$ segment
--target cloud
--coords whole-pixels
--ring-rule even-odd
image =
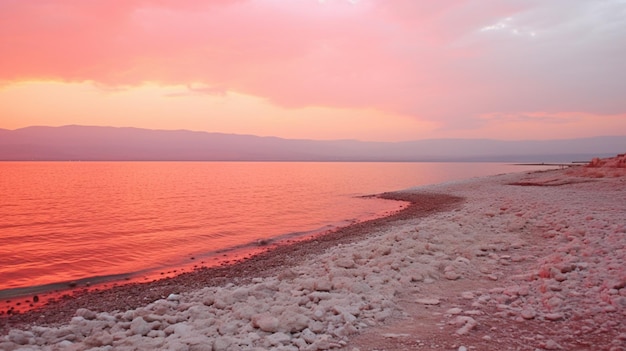
[[[541,122],[541,124],[565,124],[574,122],[579,120],[583,117],[576,113],[569,113],[564,115],[558,114],[538,113],[533,114],[511,114],[507,115],[501,114],[490,114],[481,116],[482,120],[493,122],[521,122],[525,123],[530,122],[532,123]]]
[[[477,128],[485,114],[522,115],[539,111],[549,113],[572,111],[609,115],[626,112],[623,93],[626,89],[626,45],[626,4],[622,1],[555,0],[551,1],[442,0],[438,1],[397,0],[323,1],[227,0],[199,1],[132,0],[126,1],[95,0],[23,1],[0,0],[0,81],[38,80],[87,81],[113,87],[151,83],[188,86],[191,93],[225,94],[230,91],[256,96],[289,108],[316,106],[347,108],[372,108],[438,122],[449,128]]]

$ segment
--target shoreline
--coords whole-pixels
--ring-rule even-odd
[[[418,187],[381,195],[413,200],[413,204],[394,215],[352,225],[299,244],[281,246],[234,264],[191,273],[154,283],[124,286],[64,299],[34,314],[13,316],[10,325],[1,320],[0,348],[12,351],[24,346],[44,350],[174,349],[189,350],[342,350],[357,351],[427,349],[436,351],[470,349],[501,350],[626,350],[626,202],[626,156],[607,161],[594,161],[588,166],[557,170],[504,174]]]
[[[232,282],[239,284],[249,282],[252,278],[263,277],[273,274],[277,270],[295,265],[303,256],[293,257],[294,253],[310,256],[318,254],[325,250],[338,244],[344,244],[356,240],[379,227],[397,220],[421,217],[433,212],[445,210],[463,200],[449,195],[423,195],[400,192],[389,192],[381,194],[367,196],[410,203],[406,207],[385,216],[355,223],[303,239],[288,240],[284,243],[268,245],[252,256],[242,255],[227,260],[214,266],[200,268],[154,281],[110,282],[104,285],[88,286],[75,290],[68,289],[49,293],[50,298],[48,302],[32,306],[27,310],[16,314],[8,313],[4,306],[0,315],[0,335],[5,334],[9,329],[35,323],[42,324],[56,324],[69,321],[77,308],[87,308],[100,311],[137,308],[149,301],[166,298],[169,294],[187,292],[206,286],[221,286]],[[32,296],[23,295],[3,301],[4,305],[15,305],[19,301],[24,304],[31,303]],[[126,297],[123,303],[118,302],[120,296],[132,297],[129,301]]]
[[[382,218],[392,215],[409,205],[410,201],[395,199],[385,199],[379,194],[357,196],[361,198],[374,198],[393,201],[401,204],[394,209],[387,210],[374,214],[365,214],[357,219],[348,219],[327,224],[320,228],[296,232],[285,233],[274,237],[217,249],[209,252],[192,256],[190,260],[179,259],[178,264],[151,267],[132,272],[123,272],[101,276],[92,276],[69,280],[52,282],[40,285],[9,288],[0,290],[0,319],[7,313],[23,313],[31,309],[40,308],[46,305],[44,301],[51,298],[55,300],[66,295],[72,295],[78,292],[109,289],[120,285],[148,283],[171,278],[184,273],[189,273],[201,269],[210,268],[232,264],[276,247],[286,245],[291,245],[333,232],[354,224]],[[33,303],[33,296],[38,302]]]

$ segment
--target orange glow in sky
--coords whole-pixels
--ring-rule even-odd
[[[20,1],[0,0],[0,128],[13,129],[34,125],[58,126],[71,124],[134,127],[156,129],[178,129],[310,139],[355,139],[377,141],[396,141],[435,138],[550,139],[624,134],[626,127],[626,49],[626,15],[626,4],[622,1],[530,1],[324,0],[279,1],[275,0],[184,0],[173,2],[158,0],[94,0]]]

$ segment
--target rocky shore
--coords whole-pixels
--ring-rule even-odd
[[[133,284],[96,292],[80,293],[24,314],[0,316],[0,350],[22,350],[353,350],[626,350],[626,184],[626,156],[608,160],[598,160],[587,166],[543,172],[508,174],[416,188],[384,196],[413,202],[405,210],[381,219],[360,223],[307,241],[279,247],[229,266],[201,270],[149,284]]]

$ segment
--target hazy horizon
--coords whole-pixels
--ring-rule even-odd
[[[416,141],[453,140],[484,140],[510,142],[556,141],[563,140],[586,139],[609,137],[626,137],[626,133],[618,133],[602,135],[595,135],[586,137],[568,138],[567,137],[544,139],[539,138],[535,139],[531,137],[519,139],[506,139],[479,137],[473,138],[470,137],[466,138],[423,138],[406,140],[392,141],[380,141],[350,138],[330,139],[294,138],[287,138],[275,135],[264,135],[237,133],[235,132],[229,133],[217,131],[197,130],[181,128],[175,129],[147,128],[128,126],[95,125],[75,124],[66,124],[64,125],[31,125],[12,129],[0,127],[0,130],[9,131],[15,131],[33,128],[57,128],[74,127],[97,128],[126,129],[148,130],[157,132],[162,131],[168,131],[173,132],[178,131],[194,133],[219,134],[225,135],[248,136],[252,136],[262,138],[271,138],[291,140],[314,141],[350,141],[380,143],[402,143]]]
[[[242,161],[413,161],[421,162],[436,161],[461,162],[465,161],[524,162],[558,162],[587,161],[594,157],[609,157],[626,151],[626,136],[610,136],[572,139],[507,141],[488,139],[429,139],[399,142],[378,142],[351,140],[326,140],[292,139],[235,134],[213,133],[183,130],[153,130],[149,129],[69,125],[62,127],[31,127],[12,130],[0,129],[0,160],[155,160]]]

